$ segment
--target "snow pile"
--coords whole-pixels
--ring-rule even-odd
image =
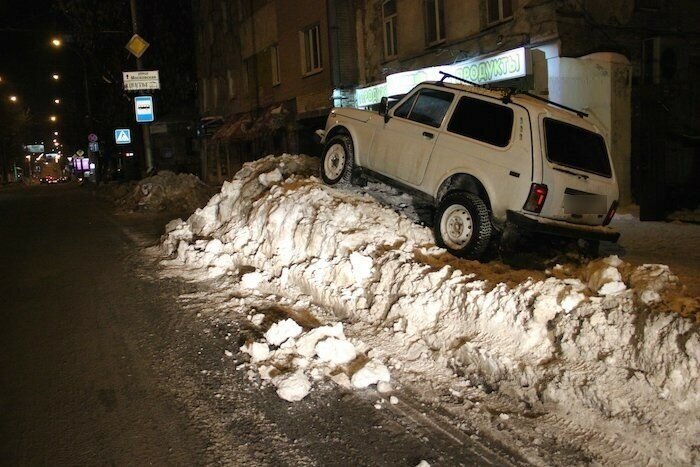
[[[502,266],[459,260],[434,246],[432,233],[366,197],[327,188],[314,177],[318,161],[304,156],[268,157],[245,166],[230,183],[185,222],[179,219],[168,224],[161,247],[173,262],[210,277],[252,267],[259,271],[245,282],[254,287],[264,281],[288,296],[305,295],[340,318],[365,324],[368,333],[381,336],[381,345],[403,369],[419,374],[426,361],[435,362],[531,404],[569,413],[576,422],[614,419],[618,437],[632,436],[651,462],[698,462],[694,445],[700,432],[700,337],[696,324],[676,313],[660,313],[680,307],[695,314],[698,301],[676,296],[677,279],[665,265],[632,266],[613,256],[592,263],[577,272],[555,267],[549,278],[519,280],[520,273],[504,274]],[[348,347],[331,340],[320,348],[302,340],[313,331],[283,340],[266,360],[276,363],[259,368],[277,386],[280,396],[296,400],[306,391],[310,366],[329,363],[329,369],[351,355]],[[389,380],[387,367],[369,362],[362,371],[352,372],[351,382],[356,388]],[[292,362],[291,369],[274,381],[281,361]]]
[[[274,324],[265,332],[263,340],[250,342],[241,347],[241,351],[249,355],[252,363],[257,365],[260,378],[273,384],[281,398],[291,402],[302,400],[312,390],[312,381],[330,379],[345,387],[366,388],[371,385],[391,380],[389,371],[384,364],[375,359],[370,360],[345,338],[342,323],[314,328],[306,332],[292,319],[288,318]]]
[[[205,204],[210,196],[209,188],[196,176],[192,174],[178,174],[168,171],[161,171],[157,174],[141,180],[137,183],[115,186],[108,196],[114,199],[115,204],[121,209],[128,211],[161,211],[175,209],[191,212]]]

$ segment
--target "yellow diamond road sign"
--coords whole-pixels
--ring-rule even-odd
[[[137,34],[134,34],[128,42],[125,47],[128,51],[138,58],[142,56],[150,44],[145,40]]]

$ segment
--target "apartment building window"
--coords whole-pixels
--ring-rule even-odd
[[[425,23],[426,45],[433,45],[442,41],[445,39],[445,32],[444,9],[443,0],[424,0],[424,13]]]
[[[227,70],[228,95],[229,99],[234,99],[236,96],[236,82],[232,70]]]
[[[275,45],[270,48],[271,65],[272,85],[277,85],[281,83],[279,63],[278,47],[279,46]]]
[[[488,22],[489,24],[505,20],[513,16],[513,0],[488,0],[487,6]]]
[[[242,77],[243,81],[242,86],[244,95],[249,96],[251,92],[251,78],[250,78],[252,71],[252,66],[253,66],[251,62],[252,58],[250,58],[243,61],[243,73]]]
[[[397,17],[396,0],[386,0],[382,5],[382,10],[384,30],[384,48],[385,58],[394,58],[398,53],[396,24],[397,26]]]
[[[212,108],[214,108],[218,107],[219,101],[218,103],[219,95],[219,81],[220,81],[218,77],[216,77],[212,79]]]
[[[302,73],[305,75],[315,73],[322,70],[320,40],[320,29],[319,25],[314,25],[300,32],[300,41],[302,65]]]
[[[201,81],[201,86],[202,84],[201,91],[201,108],[203,112],[207,111],[209,107],[208,104],[208,85],[207,87],[208,82],[207,78],[203,78]]]

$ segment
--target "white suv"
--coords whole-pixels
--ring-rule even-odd
[[[606,227],[614,215],[618,198],[618,185],[602,132],[580,112],[529,94],[505,90],[495,90],[469,85],[447,83],[443,81],[421,83],[389,109],[386,98],[382,100],[379,113],[347,108],[336,108],[331,111],[322,138],[324,146],[321,168],[322,179],[329,185],[363,179],[365,174],[427,199],[436,209],[434,227],[437,243],[457,255],[472,258],[480,257],[495,234],[513,226],[530,231],[575,238],[616,241],[620,234]]]

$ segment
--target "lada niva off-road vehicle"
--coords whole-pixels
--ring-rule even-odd
[[[437,243],[456,255],[472,258],[482,255],[492,238],[513,225],[522,230],[582,239],[616,241],[620,234],[606,227],[614,215],[618,198],[618,186],[604,136],[598,127],[583,113],[530,94],[509,90],[493,90],[475,85],[445,83],[445,78],[460,79],[443,72],[443,81],[420,83],[389,109],[387,98],[383,99],[378,112],[336,107],[331,111],[322,138],[324,148],[321,166],[321,175],[325,183],[351,182],[368,175],[429,200],[435,208],[434,229]]]

